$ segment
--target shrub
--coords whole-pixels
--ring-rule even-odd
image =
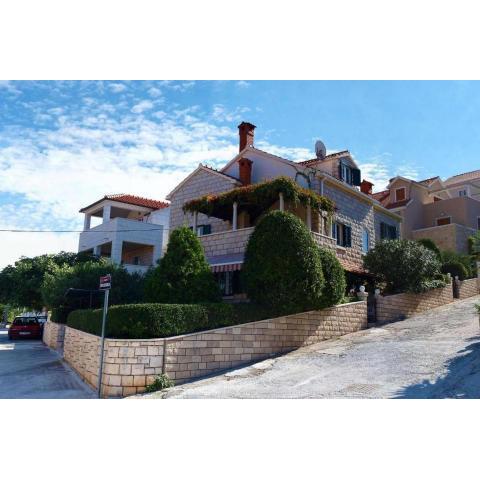
[[[162,338],[235,324],[237,318],[232,305],[218,303],[216,304],[193,305],[177,304],[145,304],[119,305],[109,308],[106,327],[106,336],[113,338]],[[102,309],[94,310],[75,310],[69,314],[67,322],[68,326],[96,335],[101,335]]]
[[[342,302],[344,296],[346,291],[346,282],[344,269],[335,255],[332,251],[325,248],[319,248],[323,275],[325,283],[322,293],[321,303],[321,307],[324,308],[332,306]]]
[[[166,253],[156,268],[150,272],[146,279],[145,292],[145,299],[151,302],[172,303],[174,304],[212,302],[220,301],[221,297],[220,291],[205,257],[202,246],[196,235],[187,226],[174,229],[170,237]]]
[[[112,287],[109,300],[111,305],[125,303],[135,303],[141,301],[143,296],[143,286],[144,278],[138,274],[130,274],[123,268],[104,259],[95,261],[80,263],[70,266],[66,265],[54,268],[52,272],[45,274],[41,289],[44,304],[50,308],[73,309],[90,307],[90,300],[93,307],[100,307],[103,303],[103,294],[98,291],[100,275],[111,274],[112,278]],[[89,293],[72,294],[65,298],[65,293],[69,288],[95,290],[90,298]]]
[[[442,265],[447,265],[446,269],[449,264],[457,264],[459,263],[463,265],[465,270],[464,276],[463,278],[458,274],[460,279],[468,278],[473,277],[473,258],[469,255],[447,250],[448,251],[442,251],[441,256]],[[445,270],[444,274],[450,271],[449,270]]]
[[[440,250],[437,246],[433,240],[427,238],[423,238],[416,241],[422,245],[426,248],[434,252],[439,261],[442,259]]]
[[[73,307],[68,307],[61,306],[53,308],[52,307],[50,319],[52,322],[64,324],[67,323],[67,319],[69,314],[73,311]]]
[[[146,386],[145,392],[150,393],[163,390],[164,389],[169,388],[174,386],[174,382],[169,378],[167,374],[156,375],[154,382],[151,384]]]
[[[468,272],[464,265],[457,261],[451,261],[443,264],[441,268],[442,273],[450,273],[453,279],[457,276],[461,280],[468,278]]]
[[[246,250],[243,271],[246,292],[253,303],[269,308],[272,314],[280,315],[320,308],[322,297],[322,291],[324,283],[319,250],[306,226],[299,218],[290,213],[278,211],[273,211],[262,217],[249,239]]]
[[[387,293],[412,292],[417,293],[434,286],[442,286],[446,284],[440,279],[440,263],[434,252],[414,241],[408,240],[386,240],[380,242],[364,256],[364,266],[370,273],[374,275],[377,281],[385,282]]]

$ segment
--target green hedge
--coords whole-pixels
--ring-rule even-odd
[[[230,304],[216,303],[214,304],[189,305],[177,304],[137,304],[112,306],[109,310],[106,331],[106,336],[112,338],[159,338],[173,336],[269,318],[269,312],[250,304]],[[101,331],[102,309],[96,310],[75,310],[69,314],[67,324],[71,327],[91,334],[100,335]]]
[[[57,308],[53,308],[52,307],[50,320],[53,322],[63,324],[67,323],[67,319],[69,315],[72,311],[73,309],[70,307],[55,307]]]

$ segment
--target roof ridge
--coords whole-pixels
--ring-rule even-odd
[[[201,166],[210,170],[214,172],[225,176],[235,180],[240,181],[239,179],[231,175],[225,173],[215,168],[205,164],[201,164]]]

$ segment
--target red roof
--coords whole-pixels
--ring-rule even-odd
[[[340,156],[347,154],[349,154],[348,150],[338,152],[327,155],[322,159],[316,158],[308,160],[296,162],[303,165],[308,165],[317,162],[321,162],[335,157]]]
[[[81,209],[80,212],[84,212],[84,211],[101,202],[105,200],[112,200],[133,205],[149,208],[156,210],[162,209],[168,207],[169,203],[167,202],[156,200],[146,198],[128,194],[114,194],[110,195],[105,195],[102,199],[98,200],[90,205]]]
[[[385,205],[384,206],[389,209],[393,209],[402,207],[406,205],[410,202],[410,199],[405,199],[405,200],[389,203]]]
[[[389,190],[383,190],[385,191],[377,192],[370,195],[373,197],[373,198],[381,203],[383,202],[390,193]]]

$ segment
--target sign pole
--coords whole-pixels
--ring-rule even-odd
[[[104,355],[105,331],[107,315],[108,308],[109,292],[111,285],[111,279],[110,275],[100,278],[100,289],[104,289],[104,297],[103,314],[102,321],[101,342],[101,346],[99,362],[98,386],[97,393],[99,398],[101,398],[102,380],[103,371]]]

